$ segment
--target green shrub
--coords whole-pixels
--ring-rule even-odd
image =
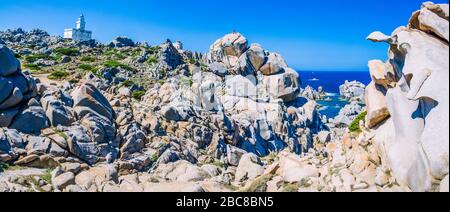
[[[126,87],[130,87],[134,85],[134,82],[130,80],[125,80],[127,81],[122,82],[122,86]]]
[[[19,54],[15,53],[14,56],[19,59],[23,57]]]
[[[79,68],[86,71],[91,71],[95,68],[91,65],[87,64],[83,64],[79,65]]]
[[[196,64],[197,62],[198,61],[192,58],[190,60],[189,58],[189,63],[192,64]]]
[[[367,117],[367,112],[364,112],[362,113],[356,117],[352,123],[350,124],[349,128],[350,132],[361,132],[361,130],[359,125],[360,121],[365,121],[366,115]]]
[[[48,77],[48,79],[55,80],[59,80],[64,78],[70,75],[69,74],[67,71],[59,70],[57,70],[52,72],[51,73]]]
[[[85,56],[80,59],[82,62],[94,62],[97,60],[93,57],[87,56]]]
[[[82,70],[90,72],[94,74],[95,75],[97,75],[98,69],[98,68],[93,66],[89,64],[83,64],[79,65],[79,68]]]
[[[158,158],[159,158],[158,153],[154,153],[151,157],[151,159],[152,163],[153,163],[157,162]]]
[[[193,83],[192,79],[187,77],[182,77],[184,78],[180,78],[182,79],[180,80],[182,84],[188,87],[190,87],[194,84]]]
[[[132,93],[132,97],[137,100],[141,100],[141,99],[145,94],[147,92],[143,91],[135,91]]]
[[[53,52],[68,56],[75,56],[79,54],[79,50],[75,48],[57,48],[53,50]]]
[[[28,69],[37,71],[41,69],[37,64],[31,64],[25,63],[27,64],[23,64],[23,67],[28,68]]]
[[[40,178],[43,180],[48,184],[52,184],[52,174],[51,174],[53,171],[53,169],[48,169],[44,172],[46,173]]]
[[[121,66],[119,65],[123,65],[119,62],[114,60],[108,60],[110,61],[106,61],[104,64],[105,66],[111,68],[116,68]]]
[[[122,53],[116,53],[115,55],[115,59],[116,58],[120,60],[122,60],[126,58]]]
[[[131,67],[127,65],[126,65],[114,60],[109,60],[104,63],[104,66],[111,68],[119,68],[119,67],[129,71],[134,72],[134,69]]]
[[[218,160],[216,160],[211,164],[218,167],[223,168],[225,167],[225,165],[222,161]]]
[[[146,62],[146,63],[151,64],[157,63],[158,61],[158,59],[154,56],[150,56]]]
[[[35,62],[40,59],[50,60],[54,60],[54,58],[50,56],[45,54],[40,53],[38,54],[34,54],[26,56],[25,59],[26,62],[31,63]]]
[[[300,187],[298,183],[290,184],[291,183],[287,183],[283,185],[283,192],[298,192],[298,191]]]
[[[155,46],[148,48],[147,52],[151,54],[155,54],[159,52],[160,48],[159,46]]]
[[[3,172],[9,168],[9,165],[5,163],[1,162],[0,163],[0,173]]]

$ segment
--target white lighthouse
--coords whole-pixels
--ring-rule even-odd
[[[64,38],[69,39],[71,39],[75,41],[87,41],[92,39],[92,31],[85,30],[86,24],[85,18],[83,14],[81,14],[76,23],[76,28],[72,28],[66,29],[64,31]]]

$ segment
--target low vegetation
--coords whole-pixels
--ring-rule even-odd
[[[39,59],[50,60],[55,60],[55,58],[49,55],[40,53],[38,54],[33,54],[26,56],[25,57],[25,61],[29,63],[33,63],[39,60]]]
[[[69,74],[67,71],[60,70],[56,70],[52,72],[51,72],[49,76],[48,75],[48,79],[55,80],[60,80],[65,78],[70,75]]]
[[[45,173],[41,178],[43,180],[48,184],[51,184],[52,182],[52,174],[51,174],[53,171],[53,169],[47,169]]]
[[[81,58],[80,61],[85,62],[94,62],[97,60],[93,57],[89,56],[85,56]]]
[[[0,173],[3,172],[9,168],[9,165],[5,163],[1,162],[0,163]]]
[[[109,60],[104,63],[105,68],[106,67],[111,68],[119,68],[119,67],[126,70],[133,72],[136,71],[133,68],[125,64],[119,62],[115,60]]]
[[[261,176],[253,181],[250,186],[244,189],[243,192],[266,192],[267,190],[267,182],[268,182],[272,179],[274,175],[270,174],[266,174],[262,176]]]
[[[22,65],[24,66],[22,67],[27,68],[33,71],[38,71],[42,69],[36,64],[28,63],[26,63]]]
[[[141,100],[143,96],[144,96],[146,92],[144,91],[135,91],[132,93],[132,97],[137,100]]]
[[[364,112],[362,113],[356,117],[352,123],[350,124],[349,128],[350,132],[357,133],[361,132],[360,125],[360,121],[365,121],[367,114],[367,112]]]
[[[79,54],[79,50],[75,48],[57,48],[53,50],[53,52],[68,56],[77,56]]]

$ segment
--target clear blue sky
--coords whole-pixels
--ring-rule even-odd
[[[412,12],[420,8],[422,0],[322,0],[318,1],[306,0],[254,0],[250,1],[236,0],[193,0],[189,1],[163,0],[80,0],[72,1],[50,0],[41,1],[29,0],[0,0],[0,30],[21,27],[27,30],[34,28],[41,28],[54,35],[62,35],[64,28],[72,27],[81,12],[85,14],[87,22],[87,28],[94,31],[93,36],[104,43],[119,35],[129,36],[137,41],[147,41],[151,44],[159,44],[167,38],[174,40],[180,40],[185,44],[185,48],[205,52],[214,41],[234,29],[244,34],[250,41],[262,44],[265,49],[282,53],[289,65],[299,70],[367,70],[366,66],[368,59],[386,59],[387,46],[365,41],[365,37],[373,31],[380,30],[389,34],[398,26],[407,24]],[[439,0],[435,3],[447,3],[449,1]]]

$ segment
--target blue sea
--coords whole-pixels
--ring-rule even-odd
[[[302,83],[302,87],[310,86],[317,90],[321,85],[328,96],[328,100],[322,100],[317,102],[322,106],[320,113],[329,118],[335,118],[339,113],[340,109],[344,107],[348,102],[340,98],[339,90],[339,86],[345,83],[346,80],[351,81],[355,80],[361,82],[367,86],[371,80],[368,71],[299,71]]]

